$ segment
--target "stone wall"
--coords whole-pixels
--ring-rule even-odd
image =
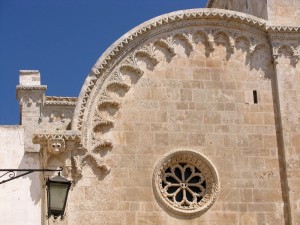
[[[223,9],[236,11],[246,13],[263,19],[268,20],[267,4],[267,0],[211,0],[211,5],[207,5],[210,7]]]
[[[280,26],[272,26],[266,21],[246,14],[218,9],[194,9],[167,14],[148,21],[125,34],[100,57],[83,85],[79,98],[45,96],[46,86],[40,84],[39,71],[21,71],[20,83],[17,87],[17,97],[20,102],[21,126],[11,127],[0,127],[1,150],[4,157],[0,159],[2,167],[29,168],[64,168],[63,175],[77,182],[69,197],[66,218],[60,224],[122,225],[199,224],[211,225],[218,224],[252,225],[257,224],[299,224],[299,135],[299,27],[287,28]],[[37,174],[0,186],[9,192],[0,198],[15,205],[17,211],[29,202],[30,213],[19,212],[21,220],[12,216],[6,204],[3,210],[3,221],[10,224],[17,219],[24,224],[54,224],[52,218],[46,222],[44,194],[41,187],[43,178],[54,174]],[[24,187],[21,192],[24,201],[20,203],[15,191],[18,185]],[[175,186],[183,190],[178,198],[172,191]],[[189,181],[197,183],[198,192]],[[193,194],[188,197],[188,187]]]
[[[20,70],[20,82],[17,88],[17,99],[19,100],[20,110],[20,122],[25,131],[25,152],[40,152],[40,147],[32,142],[32,138],[34,133],[64,130],[70,129],[71,118],[73,117],[73,113],[77,98],[67,97],[46,96],[47,85],[41,85],[41,80],[39,70]]]
[[[300,127],[299,123],[300,119],[300,106],[299,101],[300,91],[300,76],[299,78],[300,70],[299,65],[294,64],[291,50],[285,47],[281,47],[278,53],[278,58],[276,61],[276,78],[278,81],[278,97],[280,105],[280,109],[278,110],[281,116],[278,120],[280,127],[279,149],[282,153],[283,157],[281,164],[287,168],[281,172],[287,177],[287,182],[283,184],[290,190],[283,194],[286,199],[289,199],[290,207],[291,224],[296,224],[300,223],[300,212],[299,203],[300,195],[299,197],[300,190],[299,186],[300,182],[299,174],[300,168]]]
[[[1,201],[0,208],[0,223],[4,224],[25,225],[42,224],[41,209],[41,200],[42,184],[40,180],[40,173],[34,173],[0,185],[0,197]],[[30,153],[24,154],[24,129],[20,126],[0,126],[0,151],[1,155],[0,160],[0,169],[28,169],[39,168],[40,165],[39,154]],[[8,174],[0,179],[2,180],[8,178]],[[5,174],[1,171],[1,175]]]
[[[269,22],[270,20],[273,24],[277,24],[289,26],[299,26],[300,22],[300,0],[283,0],[285,1],[279,0],[268,0],[268,14]]]
[[[269,21],[273,24],[279,25],[292,26],[298,26],[300,22],[300,0],[209,0],[208,7],[224,9],[236,11],[246,13]]]
[[[83,167],[82,176],[73,192],[69,202],[67,224],[81,224],[88,220],[90,224],[229,224],[285,224],[286,216],[282,192],[278,153],[274,107],[277,103],[273,95],[275,84],[271,53],[266,37],[261,34],[252,38],[259,40],[262,45],[251,53],[247,37],[252,36],[258,30],[252,30],[253,34],[247,33],[246,27],[241,36],[237,35],[232,47],[228,34],[240,31],[227,29],[224,33],[220,27],[210,27],[213,31],[213,43],[209,45],[205,36],[194,27],[193,32],[189,33],[189,28],[173,29],[172,33],[150,39],[140,48],[145,49],[153,48],[154,55],[140,54],[139,47],[133,55],[136,68],[122,67],[119,74],[126,85],[115,82],[102,82],[106,85],[106,99],[98,102],[94,126],[90,127],[91,135],[111,140],[114,147],[110,149],[99,146],[92,151],[100,153],[112,170],[107,174],[96,168],[91,160]],[[153,192],[153,175],[156,164],[167,153],[181,149],[191,149],[204,155],[210,159],[219,174],[221,187],[218,199],[209,211],[199,217],[187,217],[179,215],[160,204]],[[156,44],[155,39],[173,39],[171,49]],[[190,39],[184,39],[180,34],[190,35]],[[102,118],[103,123],[96,123],[96,119]],[[254,100],[253,92],[257,93],[258,99]]]

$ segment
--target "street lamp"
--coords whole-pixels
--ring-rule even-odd
[[[55,220],[56,218],[60,216],[62,220],[63,218],[64,220],[64,215],[68,194],[72,184],[72,182],[60,176],[60,172],[58,172],[58,176],[52,177],[54,178],[49,178],[46,180],[47,194],[47,198],[48,212],[47,217],[50,218],[52,214]]]
[[[71,187],[75,182],[74,181],[70,181],[60,176],[60,172],[64,169],[60,167],[59,169],[0,169],[0,172],[4,172],[4,174],[0,175],[0,184],[2,184],[18,178],[34,172],[58,172],[58,176],[51,178],[46,178],[46,183],[45,187],[47,188],[47,205],[48,207],[47,218],[49,218],[53,215],[54,219],[56,219],[60,216],[62,221],[64,219],[64,215],[68,194]]]

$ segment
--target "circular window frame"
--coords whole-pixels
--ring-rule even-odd
[[[206,212],[213,204],[216,200],[218,196],[220,191],[220,187],[219,178],[217,171],[214,166],[209,159],[204,156],[198,152],[193,150],[185,150],[177,150],[167,154],[160,160],[157,163],[154,170],[152,181],[153,188],[156,199],[167,209],[171,212],[183,216],[199,216]],[[170,168],[180,164],[187,164],[190,169],[192,165],[196,170],[200,170],[200,173],[204,176],[205,184],[205,192],[203,196],[199,202],[195,203],[191,206],[182,206],[177,204],[169,199],[165,190],[163,186],[163,174]]]

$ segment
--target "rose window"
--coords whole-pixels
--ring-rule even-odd
[[[180,150],[172,153],[166,156],[161,160],[158,163],[154,171],[153,182],[154,189],[156,196],[167,208],[184,215],[196,214],[205,212],[213,203],[216,199],[219,192],[219,187],[218,176],[212,164],[205,157],[194,151],[186,150]]]
[[[202,173],[196,167],[189,165],[185,163],[179,163],[181,164],[176,164],[172,166],[165,171],[163,176],[162,183],[163,189],[167,197],[178,206],[188,206],[186,207],[192,206],[198,203],[203,197],[205,193],[206,188],[206,184],[205,179]]]

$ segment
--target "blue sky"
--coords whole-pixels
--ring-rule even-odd
[[[39,70],[41,74],[42,84],[49,86],[45,95],[52,96],[64,96],[77,97],[84,81],[90,70],[96,61],[101,55],[112,43],[129,30],[143,22],[159,15],[182,9],[203,8],[207,0],[86,0],[0,0],[0,95],[2,101],[0,107],[0,125],[8,125],[19,124],[19,107],[16,98],[16,86],[19,82],[19,69]]]

